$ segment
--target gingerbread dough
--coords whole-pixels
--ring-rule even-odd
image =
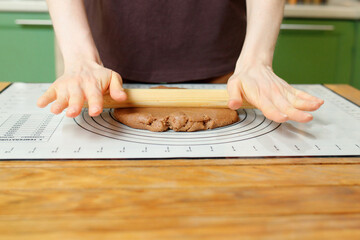
[[[205,108],[122,108],[124,109],[119,108],[114,110],[114,116],[117,120],[126,125],[133,128],[149,130],[155,132],[162,132],[171,129],[175,131],[190,132],[211,129],[229,125],[238,121],[239,119],[237,112],[229,109]],[[169,88],[169,87],[159,86],[154,88],[162,89]]]
[[[151,130],[149,131],[160,132],[170,129],[177,131],[184,131],[192,132],[194,131],[211,129],[228,125],[236,122],[239,120],[237,112],[233,110],[227,109],[190,108],[126,108],[122,109],[114,109],[114,116],[117,120],[126,125],[133,128]]]

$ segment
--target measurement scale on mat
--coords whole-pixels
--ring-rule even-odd
[[[15,83],[0,94],[0,159],[106,159],[189,158],[233,157],[264,157],[287,156],[360,156],[360,107],[350,102],[321,85],[297,85],[296,87],[324,99],[325,103],[320,110],[314,112],[314,120],[306,124],[291,122],[280,124],[267,120],[258,109],[248,109],[238,110],[240,121],[229,126],[212,130],[186,133],[169,131],[158,133],[130,128],[116,121],[113,117],[111,109],[105,109],[101,115],[93,118],[88,116],[86,108],[76,119],[66,118],[64,114],[56,115],[49,113],[49,108],[41,109],[36,107],[36,100],[49,86],[49,84],[33,84]],[[170,84],[165,86],[205,89],[225,89],[226,85],[204,84]],[[153,85],[137,84],[135,85],[125,85],[125,88],[148,88]]]

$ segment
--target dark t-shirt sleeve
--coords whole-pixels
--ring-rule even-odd
[[[202,79],[219,76],[233,71],[245,38],[246,18],[245,0],[183,0],[179,1],[161,0],[84,0],[91,30],[102,60],[105,66],[118,72],[123,78],[143,82],[177,82]]]

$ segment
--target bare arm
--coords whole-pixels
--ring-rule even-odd
[[[47,0],[47,4],[49,9],[59,45],[65,61],[65,65],[73,64],[70,62],[85,58],[92,61],[100,63],[100,58],[91,34],[84,7],[84,4],[82,0]]]
[[[312,120],[312,115],[306,111],[313,111],[319,108],[323,103],[323,101],[304,92],[295,89],[288,84],[283,80],[274,74],[272,67],[273,55],[282,20],[285,0],[247,0],[247,32],[242,52],[237,62],[234,74],[228,81],[228,89],[230,97],[229,107],[233,109],[240,108],[243,97],[262,111],[267,118],[279,122],[290,120],[305,122]]]
[[[83,0],[47,0],[47,2],[57,38],[64,60],[65,71],[63,76],[57,79],[43,96],[38,99],[38,107],[44,107],[55,100],[51,107],[51,112],[58,114],[68,107],[66,116],[73,117],[77,116],[80,112],[85,99],[87,99],[89,104],[89,114],[95,116],[101,113],[103,103],[102,96],[108,89],[114,99],[120,101],[125,100],[126,96],[122,88],[122,80],[120,75],[104,67],[101,62],[98,51],[95,45],[86,16]]]

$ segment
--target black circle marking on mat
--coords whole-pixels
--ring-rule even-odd
[[[268,120],[263,116],[258,114],[253,110],[245,110],[244,108],[240,114],[246,115],[239,122],[223,127],[211,130],[185,133],[176,133],[171,130],[165,134],[153,132],[146,130],[133,129],[122,124],[114,118],[111,110],[104,111],[99,117],[91,117],[87,115],[87,111],[83,111],[77,118],[74,118],[75,123],[84,130],[111,139],[134,143],[156,145],[179,146],[198,145],[206,145],[223,144],[243,141],[259,137],[267,134],[279,128],[281,124]],[[108,120],[109,118],[119,124],[119,127],[109,121]],[[244,121],[251,116],[255,117],[247,123]],[[250,116],[247,111],[252,111]],[[103,120],[105,124],[99,122]],[[232,139],[237,137],[241,139]],[[247,130],[243,128],[248,127]],[[110,126],[105,126],[106,124]]]

